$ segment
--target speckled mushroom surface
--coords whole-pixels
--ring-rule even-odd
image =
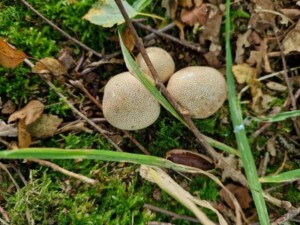
[[[163,83],[167,81],[175,71],[175,64],[171,56],[168,52],[161,48],[155,47],[149,47],[145,49],[154,67],[158,74],[159,78]],[[152,77],[150,71],[143,58],[141,54],[138,54],[138,55],[136,59],[137,63],[143,72]]]
[[[191,117],[196,118],[206,118],[210,116],[216,112],[223,104],[226,98],[227,92],[225,79],[221,73],[215,69],[210,67],[194,66],[190,66],[182,69],[176,72],[170,79],[167,86],[167,89],[175,100],[176,100],[184,107],[189,111]]]
[[[120,129],[127,130],[137,130],[142,129],[149,126],[156,121],[160,113],[160,105],[145,87],[132,75],[128,71],[120,74],[116,75],[109,80],[104,89],[104,93],[102,105],[103,111],[104,116],[109,123],[114,126]]]

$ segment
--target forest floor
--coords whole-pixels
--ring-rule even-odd
[[[261,216],[247,183],[242,182],[246,174],[250,187],[249,175],[257,174],[265,195],[268,216],[272,224],[300,224],[300,119],[298,110],[300,91],[300,28],[300,1],[291,0],[273,1],[269,0],[237,1],[230,3],[231,46],[233,57],[232,71],[235,79],[236,100],[240,105],[244,123],[239,125],[245,130],[255,164],[249,174],[245,166],[246,162],[235,135],[240,131],[232,122],[232,116],[228,97],[216,113],[204,119],[193,119],[193,123],[200,133],[213,139],[206,139],[215,149],[210,151],[191,130],[191,125],[173,117],[169,110],[162,107],[159,117],[151,126],[135,131],[121,130],[109,124],[103,114],[102,103],[105,85],[114,76],[128,70],[122,52],[113,7],[102,11],[101,5],[94,5],[95,0],[1,0],[0,5],[0,215],[0,224],[22,225],[45,224],[176,224],[180,225],[199,224],[199,208],[193,209],[193,203],[185,197],[184,189],[197,199],[206,200],[220,215],[204,207],[199,207],[208,218],[203,224],[211,224],[210,220],[220,224],[258,224]],[[131,15],[136,31],[146,47],[154,46],[162,48],[170,54],[175,63],[175,71],[190,66],[206,66],[216,68],[225,78],[229,60],[226,52],[225,1],[214,0],[144,1],[128,0],[134,11]],[[104,160],[76,158],[68,159],[67,152],[60,160],[51,153],[51,149],[81,149],[80,154],[91,149],[112,153]],[[33,152],[25,159],[5,159],[3,152],[27,151],[33,148],[43,148],[47,157],[39,157]],[[126,28],[122,34],[124,44],[135,59],[139,50],[130,29]],[[160,181],[148,179],[139,164],[155,165],[169,168],[160,171],[157,167],[147,167],[148,172],[164,178]],[[202,174],[182,172],[189,167],[198,168]],[[224,185],[237,198],[237,206],[224,189]],[[180,166],[161,160],[165,158],[188,167]],[[124,159],[127,155],[121,152],[133,153],[132,158]],[[236,210],[238,204],[242,209]],[[146,158],[138,158],[141,154]]]

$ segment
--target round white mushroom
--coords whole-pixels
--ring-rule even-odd
[[[206,118],[210,116],[216,112],[223,104],[226,98],[227,92],[225,79],[221,73],[217,70],[211,67],[191,66],[192,67],[187,67],[176,72],[170,79],[168,83],[167,88],[171,95],[176,100],[185,108],[189,111],[190,116],[194,118]]]
[[[160,113],[160,104],[156,100],[144,86],[133,75],[128,72],[125,72],[120,74],[116,75],[109,80],[104,89],[103,104],[103,112],[104,116],[109,123],[114,126],[120,129],[127,130],[137,130],[145,128],[149,126],[156,121]]]
[[[166,82],[171,76],[174,73],[175,69],[175,64],[171,56],[168,52],[161,48],[155,47],[149,47],[145,49],[154,67],[158,74],[159,79],[163,82]],[[143,58],[141,54],[138,54],[138,55],[136,59],[137,63],[143,72],[151,77],[151,73]]]

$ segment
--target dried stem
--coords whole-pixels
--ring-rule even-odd
[[[97,181],[93,179],[87,177],[80,174],[77,174],[68,170],[65,169],[51,162],[45,160],[35,159],[31,159],[26,161],[29,161],[34,162],[40,164],[41,166],[45,166],[50,168],[63,174],[68,176],[82,181],[82,182],[94,185],[98,182]]]
[[[82,48],[86,50],[91,52],[98,57],[102,58],[102,54],[99,53],[92,49],[76,39],[71,36],[67,33],[52,22],[39,12],[33,7],[25,0],[20,0],[23,4],[40,17],[47,23],[56,30],[60,32],[63,36],[67,38],[73,42],[77,44]]]
[[[168,39],[187,48],[188,48],[197,52],[203,52],[203,51],[200,46],[195,45],[191,44],[184,40],[181,40],[177,38],[172,36],[173,35],[166,34],[158,30],[152,28],[143,24],[138,22],[134,22],[134,24],[142,29],[149,31],[163,38]]]

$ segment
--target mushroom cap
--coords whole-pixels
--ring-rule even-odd
[[[161,48],[155,47],[149,47],[145,49],[154,67],[158,74],[159,78],[162,82],[166,82],[171,76],[175,71],[175,64],[171,56],[168,52]],[[141,54],[139,53],[136,59],[137,63],[143,72],[151,77],[152,77],[151,73],[143,58]]]
[[[168,83],[167,88],[171,95],[176,100],[184,107],[188,110],[191,117],[196,118],[206,118],[210,116],[216,112],[223,104],[226,98],[227,92],[225,79],[221,73],[217,70],[213,68],[209,67],[195,66],[190,66],[182,69],[176,72],[170,79]]]
[[[116,75],[109,80],[104,89],[103,103],[102,107],[104,116],[109,123],[114,126],[120,129],[127,130],[137,130],[142,129],[150,125],[155,122],[158,117],[160,113],[160,104],[156,100],[144,86],[129,72],[125,72],[120,74]]]

